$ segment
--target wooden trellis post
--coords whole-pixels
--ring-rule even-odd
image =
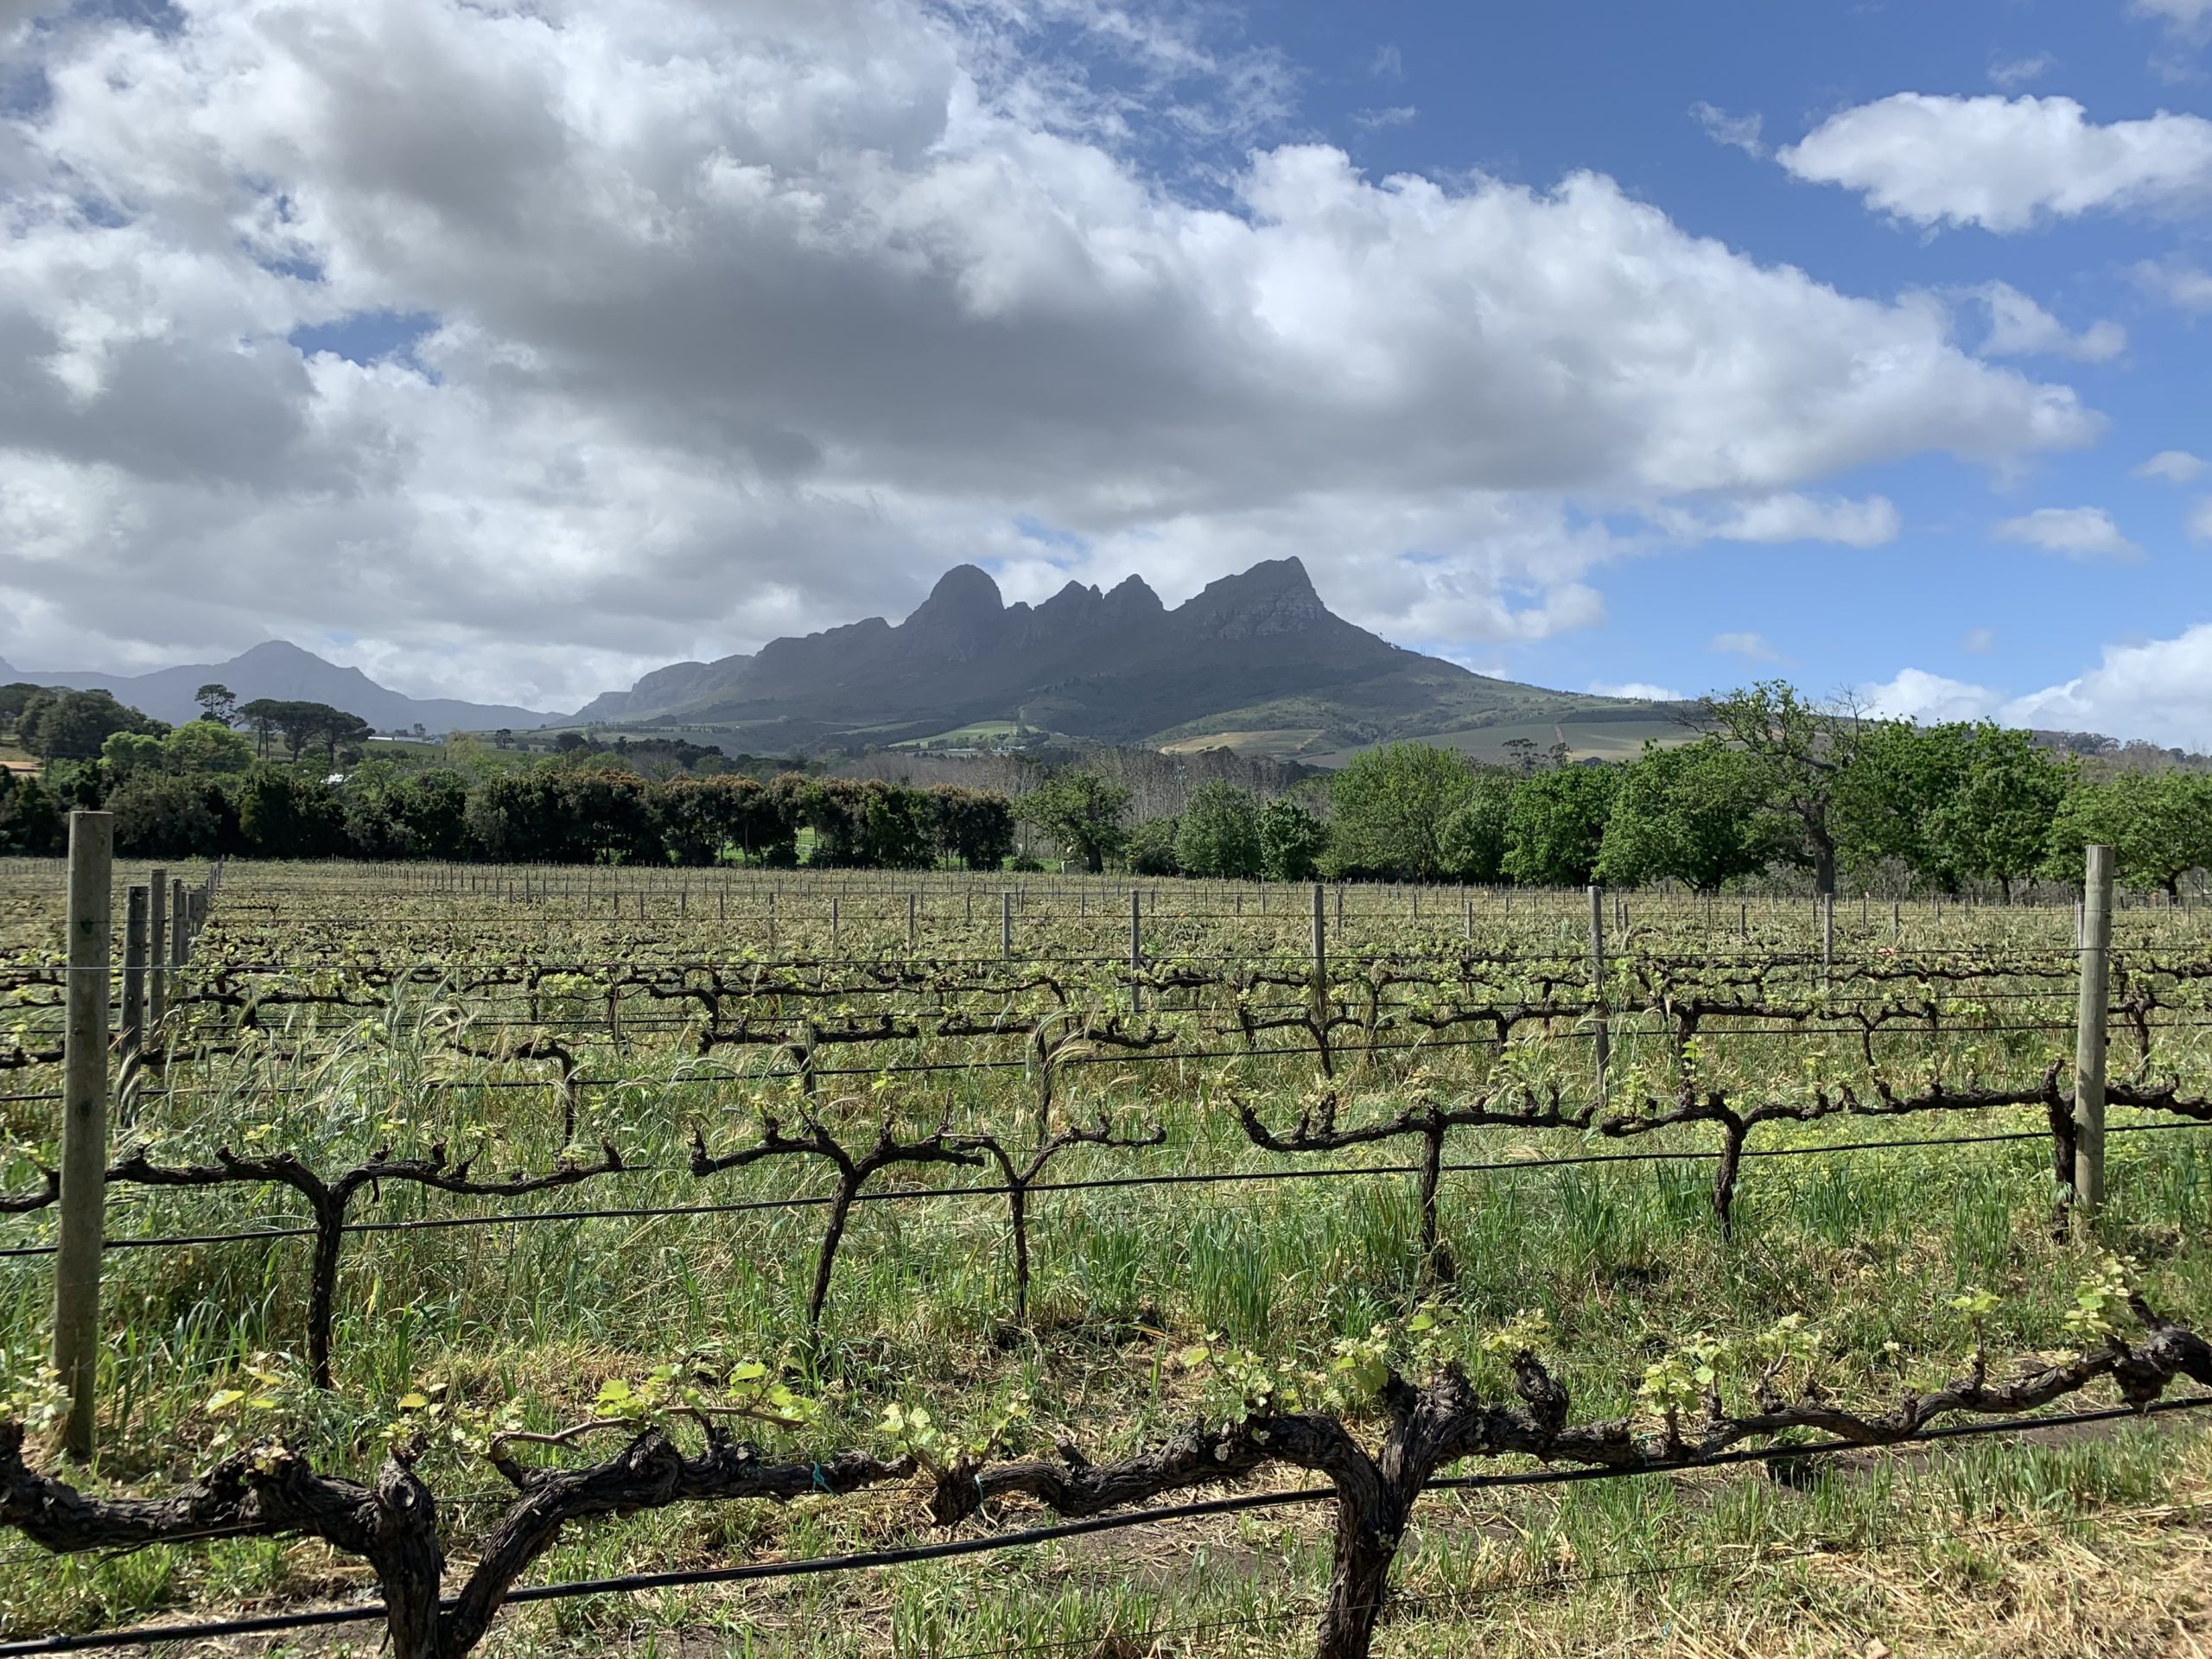
[[[106,1147],[113,818],[108,813],[78,810],[71,813],[68,851],[67,1014],[61,1162],[52,1358],[71,1401],[62,1438],[71,1456],[89,1459],[94,1449]]]

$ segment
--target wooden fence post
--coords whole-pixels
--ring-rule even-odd
[[[128,890],[120,1014],[120,1052],[125,1072],[140,1049],[144,1029],[150,893],[147,885],[134,885]]]
[[[188,960],[192,931],[190,909],[186,884],[181,877],[174,877],[172,882],[169,922],[169,966],[174,970],[182,969]],[[168,990],[168,997],[175,998],[181,976],[173,973]]]
[[[1609,1017],[1605,978],[1603,887],[1594,883],[1588,887],[1589,917],[1589,944],[1595,1020],[1594,1043],[1597,1098],[1601,1109],[1607,1100],[1607,1071],[1610,1052]]]
[[[1002,959],[1011,959],[1013,956],[1013,920],[1014,894],[1010,890],[1001,893],[1001,949]]]
[[[95,1446],[95,1389],[99,1349],[99,1308],[106,1148],[113,819],[109,813],[78,810],[71,813],[68,852],[68,950],[61,1167],[52,1358],[71,1401],[63,1436],[66,1451],[80,1460],[91,1458]]]
[[[1324,1075],[1329,1075],[1332,1069],[1328,1046],[1327,1027],[1330,1003],[1328,988],[1325,899],[1324,887],[1317,882],[1312,889],[1312,938],[1313,975],[1312,996],[1315,1033],[1319,1058]]]
[[[2080,950],[2075,1112],[2075,1212],[2084,1223],[2094,1218],[2102,1202],[2104,1188],[2105,1094],[2113,854],[2109,846],[2092,845],[2086,849],[2082,942]]]
[[[1141,988],[1137,977],[1142,965],[1141,909],[1141,893],[1137,888],[1132,887],[1129,893],[1128,958],[1131,977],[1130,995],[1132,1012],[1141,1011]]]
[[[147,980],[145,1029],[147,1037],[158,1040],[158,1028],[165,1014],[167,1002],[169,915],[169,896],[168,871],[157,867],[149,872],[150,906],[149,927],[149,966]]]

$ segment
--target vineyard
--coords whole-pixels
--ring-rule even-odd
[[[402,1659],[550,1651],[898,1656],[1648,1652],[2191,1652],[2212,1605],[2199,1525],[2212,1498],[2212,944],[2202,912],[2165,902],[2111,912],[2102,1130],[2076,1097],[2086,919],[2074,901],[2016,905],[870,872],[268,863],[162,872],[165,912],[189,949],[132,950],[146,868],[116,868],[111,1080],[92,1465],[64,1455],[65,1397],[42,1366],[54,1317],[70,943],[60,863],[0,862],[0,1654],[120,1645],[164,1631],[194,1652],[389,1648]]]

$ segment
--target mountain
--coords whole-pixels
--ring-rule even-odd
[[[1669,733],[1665,706],[1556,692],[1491,678],[1394,645],[1330,613],[1295,557],[1222,579],[1172,610],[1135,575],[1108,591],[1071,582],[1042,605],[1006,604],[993,578],[972,564],[949,570],[921,606],[895,626],[878,616],[801,638],[777,639],[752,656],[671,665],[586,707],[577,720],[718,728],[755,753],[836,742],[882,745],[926,741],[975,726],[1014,725],[1096,741],[1182,747],[1223,746],[1327,760],[1373,742],[1419,735],[1482,750],[1506,728],[1529,727],[1541,748],[1561,740],[1580,753],[1637,743],[1581,745],[1564,727],[1628,723],[1654,736]]]
[[[565,717],[514,707],[478,704],[454,699],[415,699],[378,684],[357,669],[338,666],[285,641],[268,641],[221,664],[177,666],[136,676],[85,671],[15,671],[0,664],[5,678],[73,689],[105,688],[123,702],[163,721],[179,724],[200,715],[193,695],[203,683],[221,683],[243,703],[263,698],[323,702],[356,715],[379,730],[408,729],[419,722],[429,733],[464,730],[528,729],[557,722]]]
[[[639,679],[629,691],[603,693],[572,717],[580,725],[624,718],[643,718],[681,705],[686,702],[711,696],[753,658],[741,654],[721,658],[712,664],[687,661],[654,671]]]

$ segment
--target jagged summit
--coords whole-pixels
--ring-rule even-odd
[[[1540,698],[1548,710],[1596,702],[1483,678],[1450,664],[1407,652],[1331,613],[1298,558],[1265,562],[1215,582],[1173,610],[1135,574],[1108,589],[1071,580],[1041,604],[1007,603],[994,577],[973,563],[948,569],[921,604],[896,625],[878,617],[765,645],[756,656],[664,669],[586,708],[578,720],[717,726],[755,750],[826,742],[898,743],[996,721],[1104,741],[1145,742],[1199,730],[1263,728],[1317,752],[1395,735],[1471,724]]]

